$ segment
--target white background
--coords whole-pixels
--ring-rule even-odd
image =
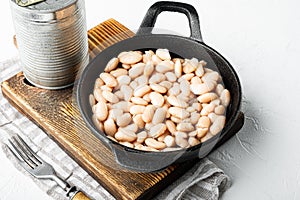
[[[246,117],[244,128],[233,138],[210,156],[232,179],[233,185],[222,197],[226,200],[247,200],[260,199],[265,200],[300,199],[300,125],[299,121],[300,105],[299,63],[300,49],[300,4],[298,0],[242,0],[238,1],[232,0],[213,1],[203,0],[182,1],[195,6],[199,14],[203,38],[206,43],[216,49],[229,60],[239,74],[243,87],[244,102],[243,107]],[[86,0],[87,22],[88,29],[109,18],[114,18],[132,30],[136,30],[147,10],[155,1],[151,0],[145,1],[136,0],[124,1],[110,0],[106,1]],[[50,199],[28,178],[16,170],[0,150],[0,200],[31,199]],[[9,0],[2,0],[0,11],[0,62],[17,55],[17,51],[13,45],[12,38],[14,33],[9,4]],[[171,13],[162,13],[157,22],[156,27],[172,30],[185,35],[189,35],[187,20],[183,15]]]

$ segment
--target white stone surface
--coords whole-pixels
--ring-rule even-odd
[[[236,1],[232,0],[214,1],[194,0],[184,1],[194,5],[198,11],[200,18],[202,34],[205,42],[217,50],[229,60],[239,74],[243,87],[244,102],[243,107],[246,118],[244,127],[237,135],[216,151],[209,157],[232,178],[233,185],[223,196],[223,200],[246,200],[261,199],[265,200],[300,199],[300,137],[299,133],[300,93],[299,75],[300,71],[299,61],[300,51],[300,2],[296,0],[281,1],[277,0],[246,0]],[[87,19],[88,29],[109,18],[114,18],[133,30],[137,29],[148,8],[155,0],[141,1],[137,0],[123,1],[109,0],[111,1],[86,1]],[[50,199],[29,179],[15,169],[0,150],[0,186],[1,200],[28,199]],[[14,31],[10,13],[9,0],[1,1],[0,20],[1,33],[0,38],[0,62],[12,57],[18,54],[11,41]],[[171,13],[162,13],[158,19],[156,27],[172,30],[188,36],[189,31],[186,18],[182,15]]]

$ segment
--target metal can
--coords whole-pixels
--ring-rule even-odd
[[[15,0],[11,0],[11,8],[18,46],[21,63],[24,75],[29,82],[38,87],[48,89],[60,89],[65,88],[73,84],[78,73],[87,65],[89,60],[88,51],[88,44],[86,23],[85,6],[84,0],[47,0],[31,5],[22,7],[17,4]]]

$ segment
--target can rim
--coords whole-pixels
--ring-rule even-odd
[[[15,14],[21,15],[21,17],[30,21],[39,22],[47,22],[55,20],[61,20],[68,17],[72,15],[79,10],[83,10],[84,4],[80,2],[84,0],[73,0],[63,5],[62,7],[45,10],[30,9],[31,6],[26,7],[22,7],[16,4],[15,0],[11,0],[11,4],[12,10]]]

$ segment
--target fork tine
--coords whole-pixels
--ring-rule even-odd
[[[36,163],[33,162],[26,154],[18,142],[18,141],[15,140],[15,138],[11,138],[15,141],[13,143],[11,139],[8,140],[11,145],[11,146],[15,151],[23,160],[26,163],[33,169],[37,166]]]
[[[41,158],[34,152],[33,151],[26,143],[19,135],[16,135],[16,136],[21,144],[21,146],[25,148],[25,151],[26,149],[28,153],[31,157],[30,156],[31,160],[33,159],[39,163],[40,164],[42,164],[43,160],[42,158]]]

